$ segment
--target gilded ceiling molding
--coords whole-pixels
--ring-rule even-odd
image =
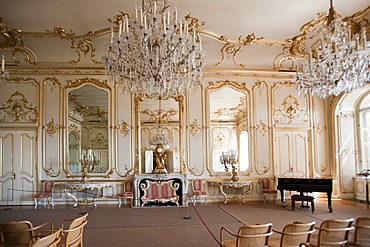
[[[194,137],[198,134],[199,134],[202,128],[202,126],[198,123],[196,117],[194,120],[188,127],[190,127],[189,130],[189,131],[192,135]]]
[[[308,111],[307,107],[300,107],[297,99],[291,95],[288,95],[284,100],[279,108],[274,110],[274,119],[275,123],[289,123],[287,124],[296,123],[305,123],[309,121],[308,112]]]
[[[55,124],[54,119],[53,117],[50,122],[46,124],[46,130],[45,130],[47,134],[51,137],[57,132],[59,131],[60,127],[58,124]]]
[[[5,24],[4,24],[2,19],[0,16],[0,49],[7,49],[11,50],[12,54],[12,57],[15,63],[19,64],[19,60],[16,59],[16,53],[20,53],[21,54],[25,57],[25,61],[31,64],[35,65],[37,61],[37,58],[35,54],[31,49],[26,46],[25,46],[23,41],[24,37],[22,31],[18,29],[15,29],[11,28]]]
[[[108,119],[108,112],[103,110],[101,107],[97,106],[86,106],[81,104],[78,100],[78,96],[76,95],[69,94],[68,96],[68,100],[72,101],[76,106],[68,112],[69,116],[75,116],[76,112],[80,114],[83,117],[90,117],[94,116],[98,119],[105,121]]]
[[[12,94],[8,100],[7,99],[6,103],[2,103],[2,107],[0,107],[0,112],[4,112],[4,117],[0,118],[0,122],[23,122],[36,123],[38,119],[37,105],[36,102],[30,103],[28,101],[25,96],[17,91],[16,92]]]
[[[233,81],[228,80],[224,80],[222,81],[217,81],[215,82],[211,81],[210,80],[209,85],[206,89],[206,93],[211,90],[218,89],[224,86],[230,86],[235,88],[236,89],[240,90],[244,92],[248,92],[248,90],[246,87],[246,82],[240,83]]]

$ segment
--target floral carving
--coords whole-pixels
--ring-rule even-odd
[[[58,125],[54,123],[54,119],[52,117],[52,120],[48,123],[46,125],[46,133],[50,136],[54,136],[52,135],[59,131],[60,128],[59,125]]]
[[[127,136],[130,131],[131,127],[132,126],[128,125],[126,122],[125,123],[123,119],[120,125],[118,125],[118,127],[119,131],[124,135],[122,136]]]
[[[197,121],[197,119],[196,119],[188,126],[190,126],[190,130],[189,130],[192,135],[194,136],[198,134],[201,130],[202,127],[201,126]]]

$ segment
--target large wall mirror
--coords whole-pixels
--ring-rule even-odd
[[[109,129],[110,121],[110,91],[107,85],[98,81],[92,81],[84,82],[79,80],[73,84],[71,81],[65,92],[66,102],[66,121],[67,128],[66,133],[67,159],[65,170],[68,177],[72,177],[87,173],[91,176],[106,176],[111,173],[110,155],[110,133]]]
[[[173,98],[172,97],[163,99],[158,97],[156,98],[143,98],[137,99],[138,119],[138,134],[139,138],[138,145],[138,149],[140,153],[139,165],[140,173],[182,173],[181,168],[181,151],[182,147],[181,140],[181,123],[183,108],[183,97]]]
[[[208,128],[207,132],[208,152],[208,169],[212,175],[221,175],[231,171],[230,163],[224,161],[226,157],[236,156],[233,161],[238,172],[244,172],[248,170],[250,166],[250,156],[249,158],[250,146],[248,126],[248,98],[246,86],[230,81],[221,81],[216,83],[211,83],[206,89],[206,106],[207,124]]]

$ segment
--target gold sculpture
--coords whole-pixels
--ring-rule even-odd
[[[164,148],[163,145],[158,143],[155,148],[154,151],[154,168],[153,173],[160,174],[168,173],[165,164],[167,156]]]

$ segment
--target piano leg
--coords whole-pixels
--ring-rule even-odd
[[[333,211],[331,199],[331,192],[327,192],[328,204],[329,212],[332,213]]]
[[[287,205],[285,201],[285,197],[284,193],[285,195],[284,190],[280,190],[281,194],[282,207],[286,207]]]

